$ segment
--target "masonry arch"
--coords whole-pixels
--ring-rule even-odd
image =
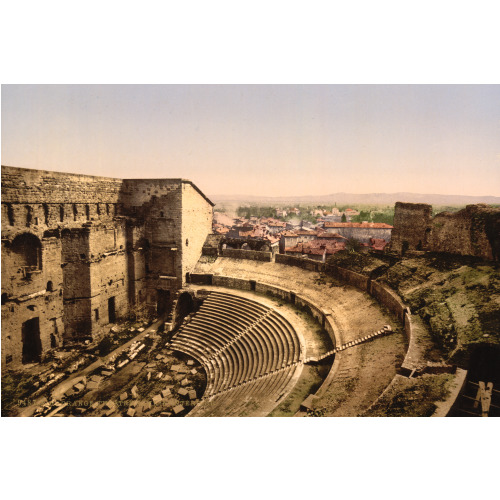
[[[40,239],[36,236],[30,233],[22,233],[14,238],[11,245],[11,252],[13,260],[13,267],[22,268],[29,268],[32,270],[42,270],[42,248]]]

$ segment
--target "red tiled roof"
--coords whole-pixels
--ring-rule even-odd
[[[361,223],[343,222],[345,223],[339,222],[325,222],[324,225],[325,228],[372,228],[377,229],[381,228],[392,229],[393,226],[383,223]]]

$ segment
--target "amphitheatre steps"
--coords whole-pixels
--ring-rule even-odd
[[[311,357],[304,360],[304,363],[308,363],[313,362],[317,363],[329,357],[334,355],[335,353],[343,351],[347,349],[372,340],[379,337],[393,333],[392,329],[389,325],[385,325],[382,329],[378,331],[368,335],[343,344],[336,348],[320,356],[316,357]]]
[[[297,370],[302,364],[302,354],[298,335],[288,321],[275,311],[268,307],[243,297],[221,292],[211,292],[198,311],[183,322],[179,330],[170,340],[170,348],[182,352],[197,359],[204,367],[207,374],[207,386],[199,408],[192,414],[201,413],[212,415],[227,415],[245,411],[245,405],[251,401],[253,405],[279,400]]]

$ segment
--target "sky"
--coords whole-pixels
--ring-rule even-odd
[[[500,85],[1,85],[1,139],[2,165],[123,178],[189,178],[208,195],[307,196],[340,192],[357,193],[382,193],[403,192],[469,195],[500,195]]]

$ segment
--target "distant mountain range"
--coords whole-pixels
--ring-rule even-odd
[[[396,201],[418,203],[426,203],[438,206],[457,206],[480,203],[491,204],[500,204],[500,197],[492,196],[470,196],[458,195],[424,194],[403,192],[395,193],[371,193],[363,194],[343,193],[314,196],[297,196],[267,197],[247,195],[209,195],[208,197],[215,203],[262,204],[278,205],[281,204],[294,204],[329,205],[337,204],[338,205],[353,204],[364,205],[393,205]]]

